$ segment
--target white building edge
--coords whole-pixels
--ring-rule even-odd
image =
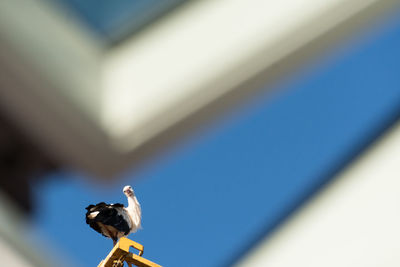
[[[332,183],[314,196],[312,200],[297,211],[274,233],[262,242],[235,266],[242,267],[248,266],[255,267],[285,267],[289,266],[326,267],[355,267],[384,266],[389,267],[400,266],[400,258],[398,253],[400,234],[400,214],[399,210],[400,196],[400,165],[398,160],[400,156],[400,123],[395,128],[391,130],[351,165],[334,178]]]

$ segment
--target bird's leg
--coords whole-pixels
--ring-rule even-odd
[[[112,237],[113,243],[113,247],[115,247],[115,245],[116,245],[118,240],[113,238]]]

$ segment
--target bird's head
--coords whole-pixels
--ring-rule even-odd
[[[128,197],[130,197],[134,195],[134,192],[131,186],[128,185],[123,188],[123,193]]]

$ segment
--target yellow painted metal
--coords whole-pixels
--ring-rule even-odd
[[[139,267],[161,267],[161,266],[142,257],[144,249],[143,245],[140,244],[129,239],[122,237],[119,241],[114,247],[109,254],[106,259],[101,262],[97,267],[123,267],[124,262],[127,262],[129,266],[133,265]],[[139,251],[138,255],[130,252],[129,251],[131,247]]]

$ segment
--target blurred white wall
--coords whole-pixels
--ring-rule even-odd
[[[319,193],[311,202],[307,204],[274,233],[255,249],[236,266],[240,267],[250,266],[255,267],[339,267],[393,267],[400,266],[399,242],[400,238],[400,138],[400,124],[389,133],[353,164],[338,176],[333,183]]]
[[[62,256],[60,258],[60,253],[54,254],[52,249],[44,244],[42,240],[35,238],[33,234],[29,232],[30,228],[27,219],[15,205],[5,197],[0,190],[0,266],[17,267],[35,267],[67,266]],[[57,258],[62,262],[56,263],[53,259]]]

